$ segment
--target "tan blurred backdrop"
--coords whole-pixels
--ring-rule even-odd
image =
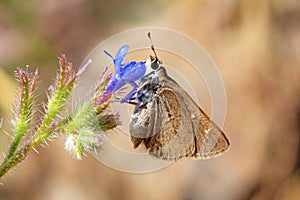
[[[182,160],[158,172],[137,175],[124,173],[113,170],[101,164],[90,155],[81,161],[76,161],[63,150],[63,137],[52,143],[46,148],[39,148],[39,154],[31,153],[29,158],[3,179],[0,188],[0,199],[43,199],[47,200],[58,199],[156,199],[253,200],[284,199],[289,200],[300,199],[299,151],[300,115],[300,3],[296,0],[204,0],[170,1],[172,0],[136,1],[130,0],[122,1],[112,0],[108,2],[92,0],[56,0],[52,1],[40,0],[21,1],[17,0],[1,0],[0,8],[0,116],[5,119],[10,117],[10,107],[14,100],[16,84],[13,73],[16,67],[28,64],[32,67],[39,67],[41,72],[40,95],[38,100],[46,100],[45,92],[55,75],[57,57],[61,52],[65,53],[75,66],[79,66],[86,55],[94,46],[111,35],[127,29],[146,26],[155,26],[173,29],[188,35],[204,46],[218,66],[224,82],[227,95],[227,115],[224,129],[231,141],[231,149],[221,157],[205,161]],[[7,148],[9,138],[2,132],[0,138],[0,150]],[[9,126],[5,122],[4,129],[9,131]]]

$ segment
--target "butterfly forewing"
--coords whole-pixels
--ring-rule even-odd
[[[192,124],[191,130],[189,130],[193,133],[195,140],[196,148],[194,153],[192,156],[199,159],[204,159],[216,156],[228,149],[229,145],[229,142],[225,135],[218,127],[202,110],[189,95],[186,91],[181,88],[174,80],[169,77],[165,80],[167,83],[167,87],[173,88],[177,96],[181,98],[182,102],[182,106],[185,107],[189,114],[188,120],[190,120]]]

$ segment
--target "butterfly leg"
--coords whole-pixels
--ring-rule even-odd
[[[126,103],[137,106],[140,106],[140,103],[135,101],[130,100],[126,102]]]
[[[134,82],[129,82],[129,84],[133,86],[133,89],[125,96],[121,102],[122,103],[128,102],[136,93],[136,89],[138,88],[137,84]]]

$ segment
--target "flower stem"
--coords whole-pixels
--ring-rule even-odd
[[[28,72],[28,67],[26,71],[20,70],[16,70],[20,83],[20,100],[18,108],[18,114],[15,123],[15,134],[12,143],[6,156],[0,166],[0,178],[4,175],[11,169],[26,158],[29,152],[41,143],[47,140],[57,129],[57,124],[55,121],[58,115],[66,105],[67,99],[73,89],[80,74],[72,75],[73,69],[71,63],[69,63],[64,55],[62,55],[59,60],[59,69],[57,77],[57,81],[56,90],[52,94],[48,102],[42,122],[32,137],[21,146],[21,142],[28,129],[32,130],[30,124],[32,116],[33,100],[33,93],[38,74],[38,70],[33,74]],[[70,117],[68,117],[61,123],[66,123]],[[80,71],[85,71],[86,67]]]

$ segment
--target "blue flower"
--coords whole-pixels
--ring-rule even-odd
[[[127,63],[123,65],[122,64],[128,52],[129,46],[127,45],[123,45],[118,51],[115,57],[111,56],[111,54],[104,50],[105,53],[110,57],[111,57],[114,63],[115,72],[112,76],[105,89],[104,93],[113,94],[125,85],[129,84],[133,87],[131,91],[125,96],[121,102],[122,103],[127,102],[134,94],[138,86],[135,82],[135,81],[139,80],[144,76],[146,71],[146,67],[144,62],[140,62],[132,61]]]

